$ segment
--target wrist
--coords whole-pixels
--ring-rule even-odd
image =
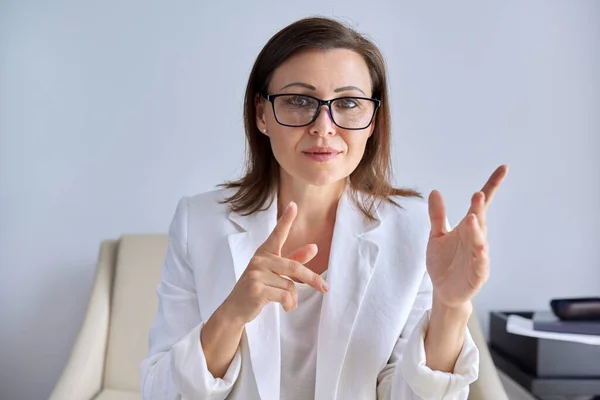
[[[243,331],[243,325],[239,325],[225,312],[226,308],[220,306],[207,320],[200,332],[200,344],[206,360],[207,368],[214,378],[224,378],[238,348]]]
[[[429,323],[425,334],[424,343],[426,358],[426,365],[433,370],[452,373],[464,343],[466,329],[469,318],[472,312],[472,305],[470,301],[452,306],[447,305],[437,299],[434,292],[434,299],[431,309]]]
[[[467,324],[470,317],[473,311],[473,306],[471,300],[457,305],[449,306],[438,300],[434,294],[430,317],[430,321],[435,320],[447,327],[455,326],[458,328],[464,328]]]
[[[213,316],[216,321],[219,325],[225,326],[231,329],[242,330],[245,326],[246,322],[238,315],[234,311],[233,307],[231,307],[226,300],[214,313]]]
[[[205,352],[209,352],[217,347],[217,343],[225,337],[233,335],[234,337],[239,335],[240,337],[245,325],[237,321],[228,314],[226,309],[222,305],[213,313],[205,323],[204,327],[201,331],[200,340],[203,348]]]

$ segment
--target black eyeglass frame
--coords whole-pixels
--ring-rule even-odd
[[[302,127],[310,125],[317,119],[322,106],[327,106],[329,115],[335,125],[342,129],[349,130],[362,130],[368,128],[372,123],[379,108],[380,108],[381,102],[379,99],[354,96],[346,96],[335,98],[328,100],[323,100],[310,95],[294,93],[286,93],[270,95],[264,92],[259,95],[272,104],[273,113],[277,122],[282,126],[293,127]],[[349,128],[341,126],[336,122],[332,112],[331,104],[335,101],[344,99],[353,99],[366,100],[375,103],[373,114],[368,123],[364,127],[358,128]],[[283,96],[298,96],[310,98],[318,102],[318,105],[312,118],[308,123],[300,125],[295,125],[285,124],[279,121],[275,108],[274,100],[278,97],[282,97]]]

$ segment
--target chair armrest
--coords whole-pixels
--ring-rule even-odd
[[[479,377],[470,387],[469,400],[508,400],[508,398],[493,361],[484,335],[479,321],[475,311],[470,318],[468,326],[473,339],[479,349],[480,359]]]
[[[90,400],[100,392],[102,388],[110,317],[110,304],[118,244],[118,240],[107,240],[102,243],[95,277],[88,305],[84,319],[68,361],[51,395],[49,400]]]

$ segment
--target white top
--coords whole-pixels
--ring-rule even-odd
[[[323,294],[306,284],[295,282],[298,299],[298,307],[290,312],[281,311],[280,316],[281,366],[281,373],[280,400],[314,400],[315,394],[317,349],[318,330]],[[321,275],[326,278],[326,271]]]
[[[347,192],[339,200],[327,274],[331,290],[324,294],[320,311],[315,399],[406,400],[467,400],[470,384],[476,380],[479,362],[479,350],[466,329],[463,347],[452,373],[433,371],[426,366],[424,339],[428,327],[433,288],[426,267],[426,251],[430,230],[427,200],[398,197],[393,198],[402,208],[383,201],[375,211],[375,219],[366,219]],[[158,306],[149,339],[148,353],[141,366],[141,390],[143,400],[209,399],[220,400],[280,400],[281,387],[286,388],[289,382],[281,385],[281,347],[272,345],[281,339],[281,317],[300,315],[302,310],[286,314],[279,303],[266,304],[258,316],[245,326],[245,334],[225,376],[217,378],[210,373],[199,337],[205,323],[229,294],[246,269],[249,262],[277,223],[277,197],[266,210],[247,215],[231,211],[224,199],[235,194],[234,190],[226,189],[182,199],[179,203],[169,230],[169,242],[157,289]],[[134,253],[138,242],[126,242],[127,251]],[[359,194],[359,202],[367,199]]]

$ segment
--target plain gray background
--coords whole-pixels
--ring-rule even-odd
[[[85,311],[100,241],[126,233],[165,232],[180,196],[202,192],[239,173],[244,150],[241,110],[245,82],[255,57],[268,38],[285,25],[301,17],[318,14],[338,17],[370,36],[381,48],[388,62],[394,135],[394,162],[397,184],[419,189],[426,195],[435,187],[445,196],[451,224],[458,223],[468,208],[470,198],[500,163],[510,163],[511,171],[488,213],[493,274],[474,302],[485,324],[490,309],[545,309],[552,298],[600,294],[600,163],[597,156],[600,146],[600,0],[427,1],[251,1],[214,2],[190,1],[54,1],[17,0],[0,2],[0,399],[45,399],[62,371]]]

